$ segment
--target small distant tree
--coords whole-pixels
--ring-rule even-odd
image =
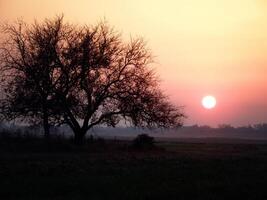
[[[132,143],[133,143],[133,147],[139,149],[143,149],[150,148],[154,147],[154,142],[155,142],[153,137],[152,137],[147,134],[141,134],[139,135],[134,139]]]
[[[219,129],[226,130],[233,130],[234,128],[232,125],[228,124],[219,124],[218,127]]]
[[[4,48],[3,67],[6,71],[5,80],[10,82],[11,87],[6,90],[5,108],[12,117],[29,116],[35,119],[43,116],[44,127],[50,118],[52,122],[67,123],[74,132],[76,143],[82,143],[87,131],[96,125],[103,124],[114,127],[122,120],[129,121],[133,126],[171,128],[181,126],[184,116],[180,109],[172,104],[159,88],[159,81],[154,71],[151,67],[152,57],[143,40],[139,38],[133,39],[128,43],[124,42],[120,35],[106,24],[102,22],[94,26],[79,26],[63,23],[63,18],[59,17],[53,20],[48,20],[40,24],[36,23],[29,27],[16,29],[12,26],[7,29],[10,37],[9,44],[12,48]]]

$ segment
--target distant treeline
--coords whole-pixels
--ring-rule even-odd
[[[235,127],[229,124],[219,124],[217,128],[213,128],[209,126],[206,125],[202,126],[196,125],[184,127],[182,128],[189,130],[203,131],[204,132],[210,131],[223,132],[223,133],[228,132],[240,132],[245,133],[258,132],[267,133],[267,123],[258,123],[260,124],[249,125],[245,126]]]
[[[177,132],[180,136],[193,137],[232,137],[256,139],[267,139],[267,123],[258,123],[260,124],[249,125],[245,126],[235,127],[229,124],[222,124],[215,128],[206,125],[202,126],[198,125],[187,126],[183,127],[179,130]]]

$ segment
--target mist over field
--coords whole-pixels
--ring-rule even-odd
[[[196,126],[185,126],[181,128],[173,130],[153,129],[155,130],[132,128],[123,128],[125,127],[117,128],[104,128],[99,127],[90,132],[93,135],[110,138],[132,138],[137,136],[138,134],[145,133],[156,138],[159,141],[163,140],[172,141],[185,141],[184,139],[210,139],[214,138],[221,139],[234,139],[257,140],[267,140],[267,128],[265,124],[259,127],[255,126],[241,127],[235,128],[230,126],[226,126],[218,128],[212,128],[208,126],[200,126],[194,125]]]
[[[130,140],[134,138],[140,134],[147,134],[155,138],[156,141],[166,141],[170,142],[185,141],[192,141],[190,140],[201,142],[203,141],[208,142],[229,142],[231,143],[233,139],[237,142],[242,142],[238,140],[241,140],[255,142],[261,140],[261,142],[267,143],[267,124],[258,124],[254,125],[250,125],[241,127],[234,127],[230,125],[220,125],[216,128],[208,126],[200,126],[196,125],[190,126],[184,126],[180,128],[176,129],[146,129],[131,127],[123,127],[123,126],[114,128],[110,127],[104,127],[98,126],[87,132],[87,137],[91,137],[108,139],[123,140]],[[43,131],[41,126],[31,126],[31,127],[19,125],[5,124],[0,124],[0,132],[3,133],[7,131],[14,135],[18,134],[25,135],[29,134],[33,136],[43,136]],[[51,136],[60,136],[68,138],[73,136],[71,129],[67,126],[62,126],[58,127],[51,127]]]

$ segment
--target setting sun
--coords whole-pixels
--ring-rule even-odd
[[[211,109],[215,107],[216,105],[216,98],[212,96],[205,96],[204,98],[203,96],[202,103],[203,107],[207,109]]]

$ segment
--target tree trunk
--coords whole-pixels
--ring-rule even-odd
[[[44,103],[43,108],[43,121],[44,137],[47,139],[51,138],[50,137],[49,123],[48,118],[48,111],[46,106]]]
[[[82,129],[78,129],[80,130],[76,130],[74,133],[74,140],[75,144],[80,145],[84,144],[85,142],[85,136],[87,131]]]

